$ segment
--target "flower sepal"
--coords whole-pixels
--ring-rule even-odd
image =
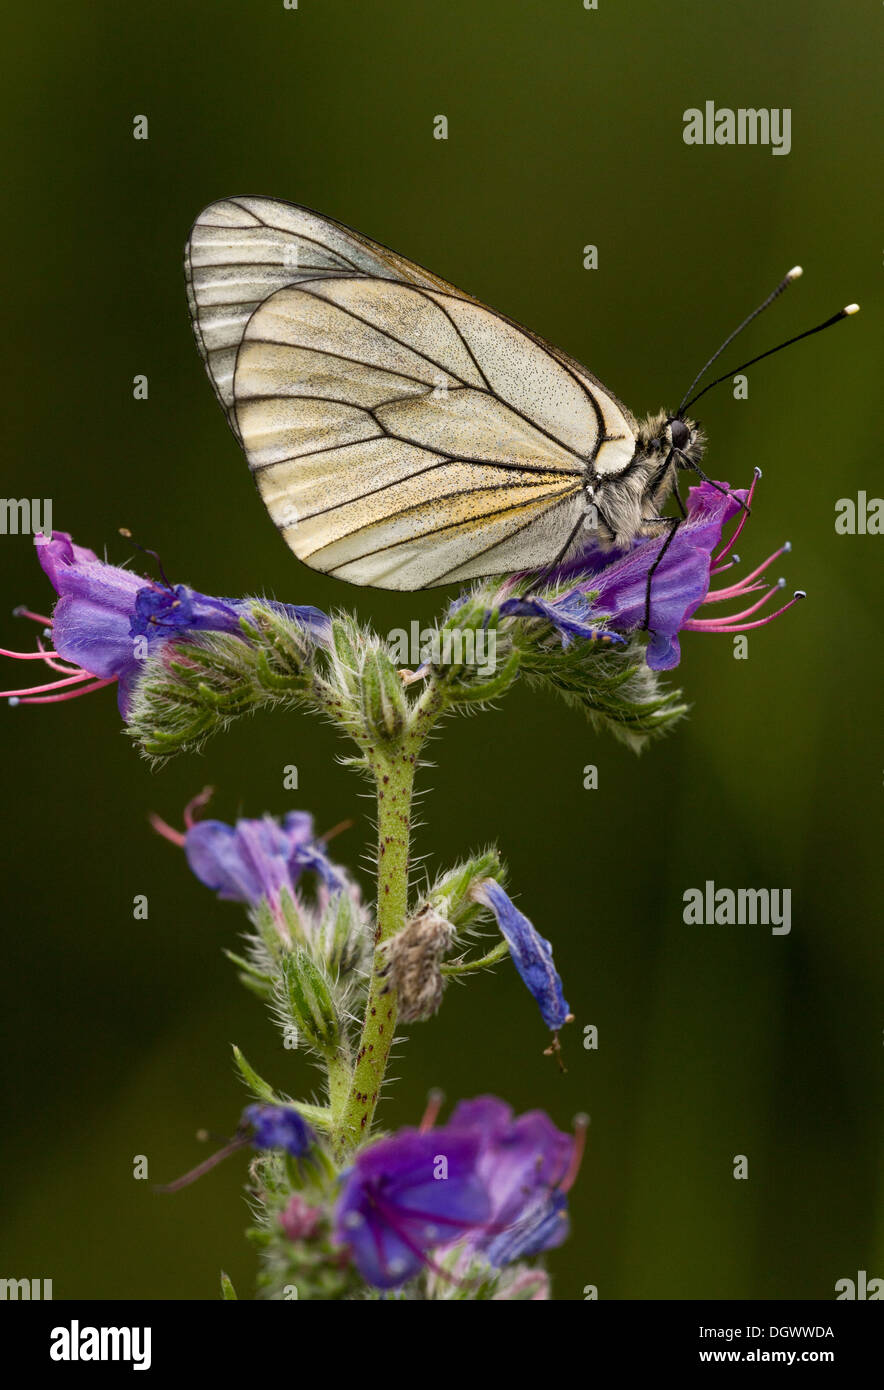
[[[401,678],[387,653],[379,646],[374,644],[364,655],[361,677],[361,702],[365,729],[369,736],[386,746],[393,746],[401,737],[410,720],[410,709]]]
[[[296,948],[283,957],[280,967],[280,981],[276,996],[281,1013],[288,1013],[288,1019],[311,1048],[323,1057],[335,1057],[339,1052],[343,1033],[341,1019],[335,997],[336,991],[334,981],[313,958],[310,952],[302,948]]]
[[[318,611],[252,600],[243,603],[237,633],[201,632],[185,641],[170,640],[148,655],[133,686],[128,721],[130,735],[149,757],[163,759],[178,751],[196,748],[210,735],[227,727],[235,718],[263,707],[306,705],[324,708],[314,680],[317,655],[329,631]]]
[[[471,591],[454,604],[425,647],[426,667],[433,677],[445,704],[454,707],[480,704],[494,700],[505,694],[519,677],[520,657],[500,623],[498,611],[481,591]]]
[[[505,871],[495,847],[490,848],[461,862],[438,877],[426,896],[426,902],[449,921],[459,931],[469,928],[482,914],[482,906],[471,895],[471,890],[490,877],[503,884],[506,876]]]
[[[366,964],[369,951],[369,928],[364,909],[356,893],[345,889],[330,896],[321,917],[315,939],[314,954],[332,978],[345,981]]]

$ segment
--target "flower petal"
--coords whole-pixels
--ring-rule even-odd
[[[562,983],[553,963],[551,943],[540,935],[527,917],[518,910],[501,886],[494,879],[487,879],[472,890],[472,896],[490,908],[507,943],[517,971],[539,1005],[544,1022],[552,1031],[561,1028],[568,1018],[570,1010],[563,996]]]
[[[315,1137],[312,1128],[294,1107],[255,1103],[247,1107],[243,1113],[243,1119],[254,1128],[253,1145],[256,1149],[282,1148],[294,1157],[300,1157],[312,1146]]]

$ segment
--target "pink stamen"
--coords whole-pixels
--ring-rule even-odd
[[[196,818],[195,813],[203,808],[211,799],[214,793],[214,787],[207,786],[189,801],[184,810],[183,816],[185,827],[189,830],[194,825]]]
[[[778,610],[762,619],[749,623],[743,623],[733,626],[726,618],[718,622],[714,620],[690,619],[682,624],[682,629],[712,633],[721,633],[740,632],[767,625],[786,612],[807,595],[802,591],[797,591],[792,599]]]
[[[765,591],[760,599],[748,608],[738,613],[724,615],[713,618],[701,618],[696,620],[706,625],[706,628],[714,628],[728,623],[741,622],[765,605],[776,592],[785,587],[784,582],[771,586],[765,586]]]
[[[230,1155],[245,1146],[248,1142],[248,1135],[238,1135],[223,1148],[190,1171],[169,1184],[155,1187],[154,1190],[159,1193],[173,1193],[192,1183],[216,1166]]]
[[[71,663],[63,664],[64,658],[61,662],[53,659],[54,654],[46,654],[46,663],[49,668],[64,675],[75,674],[82,668],[78,668]]]
[[[703,630],[709,630],[724,625],[743,621],[767,603],[773,594],[785,587],[785,581],[782,580],[773,586],[765,586],[765,591],[761,598],[748,608],[737,613],[727,614],[712,618],[700,618],[695,620],[704,625]]]
[[[589,1122],[587,1117],[581,1114],[574,1118],[575,1140],[568,1168],[558,1187],[561,1192],[567,1193],[573,1185],[579,1173],[585,1150],[586,1136]]]
[[[710,590],[703,601],[704,605],[707,603],[724,601],[737,597],[741,598],[746,594],[770,587],[761,583],[746,585],[741,582],[720,590]]]
[[[341,833],[352,827],[356,823],[351,819],[347,819],[338,823],[318,837],[319,843],[327,843]]]
[[[13,615],[27,618],[41,623],[45,626],[52,626],[52,619],[36,613],[22,606],[18,606],[13,611]]]
[[[178,847],[182,847],[185,842],[185,837],[184,833],[177,831],[155,813],[151,812],[148,817],[149,822],[156,833],[157,833]]]
[[[42,649],[38,651],[34,652],[23,653],[5,649],[0,649],[0,656],[24,660],[33,660],[46,659],[50,657],[59,657],[60,654],[56,652],[47,652]]]
[[[93,680],[97,679],[92,673],[82,670],[76,674],[62,680],[21,690],[0,691],[0,698],[8,697],[38,695],[48,691],[52,691],[88,680]],[[104,680],[103,685],[110,682]]]
[[[727,571],[740,563],[740,557],[735,555],[726,563],[716,567],[713,559],[713,567],[710,571],[711,576],[716,576]]]
[[[432,1129],[435,1123],[444,1100],[444,1094],[441,1090],[435,1089],[429,1092],[425,1110],[419,1126],[419,1132],[424,1133]]]
[[[782,555],[791,552],[791,542],[786,542],[753,571],[745,576],[736,585],[732,586],[734,593],[741,590],[745,591],[748,585],[764,572],[772,563]],[[728,591],[720,590],[715,592],[720,594]]]
[[[19,699],[19,692],[14,692],[8,697],[23,705],[34,705],[60,702],[73,699],[93,693],[107,686],[116,683],[114,678],[99,680],[88,686],[81,686],[78,690],[69,691],[56,695],[41,696],[34,698],[27,697]],[[59,682],[55,685],[62,685],[66,682]]]
[[[745,508],[742,512],[739,524],[725,546],[713,560],[714,565],[718,565],[732,549],[749,518],[755,488],[761,476],[761,470],[756,468],[745,503]]]

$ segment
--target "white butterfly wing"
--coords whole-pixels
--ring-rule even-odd
[[[577,361],[397,253],[310,209],[267,198],[235,197],[209,205],[194,224],[185,252],[187,295],[198,345],[217,396],[258,477],[263,497],[295,552],[315,567],[359,583],[407,589],[546,563],[558,554],[579,516],[579,482],[588,459],[599,472],[619,472],[633,455],[636,425],[626,408]],[[357,302],[356,276],[411,285],[451,299],[435,303],[449,327],[444,329],[431,301],[364,288]],[[267,307],[281,289],[308,281],[313,283],[311,302],[284,300]],[[346,303],[319,305],[336,277],[348,282]],[[361,310],[370,317],[359,329],[357,355],[346,348]],[[249,329],[249,352],[240,352],[247,326],[267,309],[267,316]],[[284,321],[291,310],[299,325],[291,342]],[[238,354],[242,359],[242,379],[235,391]]]
[[[592,460],[627,463],[634,449],[634,423],[618,403],[575,364],[479,302],[444,290],[340,272],[280,288],[250,313],[236,358],[232,389],[235,424],[268,510],[296,555],[311,567],[357,584],[409,590],[553,562],[580,517],[585,469]]]
[[[219,400],[236,434],[237,430],[233,409],[233,372],[237,351],[251,313],[270,295],[282,287],[318,275],[352,275],[356,273],[401,280],[457,293],[447,282],[342,225],[302,207],[267,198],[245,196],[214,202],[197,217],[185,248],[184,263],[188,302],[198,347]]]

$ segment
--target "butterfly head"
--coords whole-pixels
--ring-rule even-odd
[[[644,421],[637,431],[635,461],[644,464],[652,488],[656,479],[662,480],[668,473],[674,476],[675,470],[696,468],[702,459],[705,447],[705,434],[698,423],[688,418],[661,412]]]
[[[661,414],[646,422],[639,434],[638,449],[643,449],[649,456],[660,458],[661,468],[666,459],[677,468],[689,469],[699,464],[704,452],[705,437],[698,423],[680,416]]]

